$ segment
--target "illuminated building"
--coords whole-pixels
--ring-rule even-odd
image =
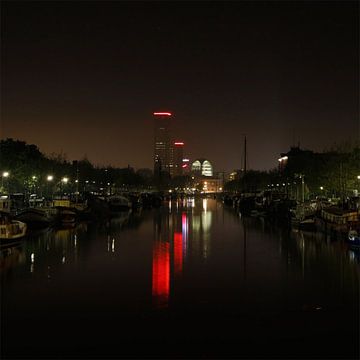
[[[199,185],[198,187],[202,193],[215,193],[222,192],[223,188],[223,180],[218,178],[204,178],[199,181]]]
[[[170,159],[171,155],[171,148],[170,129],[171,125],[170,118],[173,115],[169,112],[153,112],[154,120],[154,173],[155,177],[160,177],[161,172],[171,172],[171,163]]]
[[[174,176],[181,176],[183,173],[183,154],[184,142],[178,141],[177,141],[173,143],[173,144],[171,164],[169,164],[173,166],[171,168],[170,174]]]
[[[231,181],[238,180],[240,177],[240,173],[241,175],[242,170],[235,170],[229,174],[229,180]]]
[[[224,173],[218,173],[214,175],[212,164],[208,160],[204,159],[197,159],[192,163],[191,168],[192,178],[194,181],[194,188],[195,188],[202,193],[215,193],[222,192],[223,190],[224,177]]]
[[[206,176],[210,177],[213,176],[213,168],[211,164],[208,160],[204,159],[199,159],[195,161],[194,161],[191,166],[191,170],[194,174],[195,175]]]
[[[187,175],[189,174],[191,170],[190,161],[188,158],[184,158],[183,160],[182,158],[182,173],[183,175]]]

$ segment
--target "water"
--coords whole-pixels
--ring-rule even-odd
[[[106,224],[81,224],[75,228],[31,234],[16,247],[3,248],[1,254],[1,357],[50,358],[176,358],[356,358],[359,354],[359,253],[340,242],[331,242],[321,236],[287,230],[254,218],[242,218],[231,209],[212,199],[189,199],[170,203],[159,209],[146,210],[135,214],[124,214]]]

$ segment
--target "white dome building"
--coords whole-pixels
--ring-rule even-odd
[[[211,177],[213,176],[213,168],[211,164],[208,160],[204,159],[198,159],[194,161],[191,166],[191,171],[199,175]]]

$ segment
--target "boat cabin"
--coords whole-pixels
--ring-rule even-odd
[[[11,201],[8,197],[9,196],[1,196],[0,199],[0,212],[10,213]]]

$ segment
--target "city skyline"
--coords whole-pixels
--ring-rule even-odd
[[[242,168],[243,134],[247,135],[249,169],[268,170],[276,167],[279,155],[299,143],[302,148],[321,151],[337,143],[359,140],[358,67],[358,6],[356,2],[266,3],[217,3],[211,4],[131,3],[3,2],[2,7],[2,53],[1,138],[13,138],[35,144],[46,154],[64,152],[71,161],[87,156],[94,164],[122,167],[153,168],[152,113],[157,110],[172,111],[173,133],[186,143],[186,156],[193,160],[204,157],[210,160],[218,172]]]

